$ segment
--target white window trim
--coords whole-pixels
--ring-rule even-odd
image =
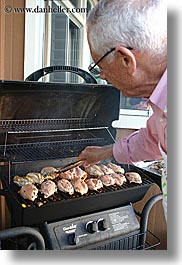
[[[35,71],[43,67],[44,61],[44,54],[43,50],[44,44],[44,32],[45,14],[43,13],[27,13],[29,12],[25,13],[25,48],[24,53],[25,51],[24,62],[24,79],[34,72]],[[30,8],[34,8],[37,6],[44,8],[45,1],[39,0],[26,0],[26,2],[25,7]]]
[[[112,124],[113,128],[124,129],[138,129],[146,127],[146,125],[147,121],[152,114],[152,110],[153,109],[149,108],[149,111],[139,110],[128,110],[120,109],[120,111],[119,120],[113,121]],[[148,112],[148,116],[147,114]]]

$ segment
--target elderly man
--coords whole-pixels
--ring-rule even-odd
[[[89,66],[89,70],[93,72],[99,69],[101,78],[109,81],[126,96],[131,97],[139,97],[148,98],[148,102],[153,110],[153,114],[148,120],[146,128],[142,128],[136,132],[110,146],[97,147],[91,146],[84,149],[77,159],[85,159],[87,165],[99,162],[99,161],[113,157],[120,163],[133,163],[139,161],[160,159],[163,157],[166,161],[167,149],[167,59],[167,10],[165,1],[159,0],[115,0],[111,1],[107,0],[101,0],[89,13],[87,22],[88,26],[88,40],[91,53],[94,63]],[[163,202],[166,215],[167,196],[166,191],[167,183],[165,174],[162,180],[165,194]]]

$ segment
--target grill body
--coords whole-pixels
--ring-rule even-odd
[[[125,184],[121,187],[114,186],[104,188],[100,191],[96,192],[88,192],[88,194],[82,196],[77,194],[72,196],[59,192],[52,196],[40,207],[35,203],[25,200],[19,196],[18,187],[12,182],[13,176],[18,175],[22,176],[28,172],[35,172],[40,171],[43,167],[48,166],[58,167],[76,160],[77,155],[87,146],[92,145],[102,146],[112,144],[115,142],[116,131],[112,128],[112,121],[119,119],[119,104],[120,96],[119,91],[110,85],[86,84],[62,84],[33,82],[11,81],[0,81],[0,175],[4,190],[0,190],[0,194],[5,196],[6,200],[11,216],[12,226],[22,226],[43,227],[42,232],[48,242],[48,248],[58,249],[56,248],[64,249],[64,246],[56,246],[51,243],[57,235],[55,233],[55,227],[64,223],[72,222],[73,217],[77,220],[83,216],[87,216],[104,211],[109,211],[118,207],[128,207],[131,203],[142,199],[146,192],[153,183],[152,180],[136,167],[129,165],[122,165],[126,171],[135,171],[140,173],[143,180],[143,184]],[[79,245],[78,249],[125,249],[129,243],[123,241],[126,237],[121,230],[119,234],[112,234],[110,229],[106,237],[102,238],[101,233],[97,233],[97,241]],[[136,226],[131,225],[132,229],[124,232],[133,239],[131,249],[136,249],[138,244],[138,239],[140,232],[139,225],[136,221]],[[102,161],[106,164],[111,161]],[[130,221],[137,218],[133,216]],[[50,236],[50,233],[55,234]]]

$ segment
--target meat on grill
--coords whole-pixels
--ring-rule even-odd
[[[102,182],[104,186],[110,186],[115,184],[115,179],[110,175],[105,175],[98,178],[102,181]]]
[[[103,164],[102,164],[100,165],[99,166],[102,171],[102,173],[103,171],[105,175],[108,175],[116,172],[112,169]]]
[[[136,172],[129,172],[125,173],[125,175],[127,179],[131,184],[132,182],[135,183],[141,184],[142,182],[141,176]]]
[[[126,182],[127,181],[125,176],[121,174],[114,173],[110,175],[112,176],[110,177],[114,178],[115,182],[116,185],[121,186],[125,183],[123,182]]]
[[[27,200],[33,201],[37,198],[38,192],[38,190],[35,185],[31,184],[27,184],[23,186],[22,186],[20,190],[20,195],[25,199],[29,199]]]
[[[59,177],[63,179],[71,180],[76,179],[85,179],[87,177],[87,173],[78,166],[74,168],[66,171],[62,173],[59,174]]]
[[[31,178],[34,184],[35,183],[40,184],[45,180],[43,176],[39,173],[35,172],[31,172],[27,174],[27,177]]]
[[[47,198],[54,194],[57,190],[56,184],[52,181],[51,180],[47,180],[41,184],[41,193],[44,194],[44,198]]]
[[[61,179],[57,182],[57,186],[59,190],[70,194],[71,196],[74,192],[74,189],[71,183],[66,179]]]
[[[63,179],[72,180],[73,179],[73,175],[71,171],[72,170],[68,170],[59,174],[59,177]]]
[[[72,184],[75,191],[76,192],[80,193],[82,195],[87,193],[88,191],[88,186],[85,182],[84,180],[75,178],[76,179],[71,180],[71,184]]]
[[[57,171],[57,169],[53,167],[44,167],[43,169],[42,167],[41,174],[45,177],[53,173],[56,173]]]
[[[86,179],[87,175],[87,173],[78,166],[72,169],[71,170],[73,176],[73,180],[76,176],[76,178],[85,179]]]
[[[16,175],[15,177],[14,175],[13,182],[19,186],[23,186],[28,184],[32,184],[33,183],[33,179],[32,178],[27,176],[23,177]]]
[[[96,178],[88,178],[90,179],[86,179],[85,182],[88,186],[89,189],[92,190],[97,190],[103,187],[103,184],[101,180]]]
[[[119,173],[124,174],[125,171],[123,167],[122,169],[122,167],[112,163],[109,163],[107,166],[107,167],[112,169],[115,173]]]
[[[102,171],[98,165],[90,165],[85,167],[85,171],[90,175],[95,177],[99,177],[104,176],[104,172]]]

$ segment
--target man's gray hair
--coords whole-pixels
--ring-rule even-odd
[[[142,52],[146,52],[152,55],[162,54],[166,54],[167,46],[167,4],[165,0],[100,0],[98,4],[88,13],[87,23],[89,31],[89,41],[94,52],[98,54],[102,54],[111,48],[120,45],[127,47],[131,47]]]

